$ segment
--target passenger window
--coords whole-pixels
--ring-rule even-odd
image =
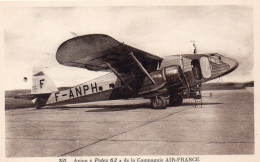
[[[115,86],[112,82],[110,85],[109,83],[109,88],[113,89]]]

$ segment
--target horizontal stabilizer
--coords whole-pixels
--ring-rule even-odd
[[[19,99],[32,100],[38,98],[45,98],[51,95],[50,94],[50,93],[45,94],[47,93],[43,94],[31,94],[19,95],[14,97],[15,99]]]

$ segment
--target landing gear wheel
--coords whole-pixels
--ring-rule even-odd
[[[44,106],[39,105],[36,105],[36,109],[40,109]]]
[[[36,109],[40,109],[45,106],[45,102],[41,99],[39,98],[37,98],[35,103],[36,107]]]
[[[181,106],[183,102],[183,100],[182,96],[178,95],[174,94],[176,95],[170,95],[169,104],[171,106]]]
[[[152,109],[165,109],[167,105],[167,101],[165,97],[161,96],[157,96],[159,97],[155,97],[151,99],[151,105]]]

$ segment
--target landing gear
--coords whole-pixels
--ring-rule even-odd
[[[181,106],[183,102],[183,100],[182,96],[177,94],[172,94],[174,95],[170,95],[169,104],[169,106]]]
[[[151,100],[151,105],[152,109],[165,109],[167,105],[167,101],[165,97],[161,96],[155,96],[157,97],[153,97]]]
[[[43,99],[39,98],[37,98],[35,102],[36,108],[36,109],[40,109],[45,106],[45,101]]]
[[[40,109],[44,106],[39,105],[36,105],[36,109]]]

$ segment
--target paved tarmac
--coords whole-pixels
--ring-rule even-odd
[[[204,97],[202,108],[194,108],[194,100],[185,100],[183,106],[177,107],[171,107],[161,110],[153,110],[149,108],[148,100],[132,100],[103,102],[83,104],[64,108],[46,108],[39,110],[32,108],[6,111],[6,157],[54,157],[61,156],[116,155],[209,155],[244,154],[254,154],[254,95],[246,89],[240,90],[233,90],[211,91],[214,97]]]

